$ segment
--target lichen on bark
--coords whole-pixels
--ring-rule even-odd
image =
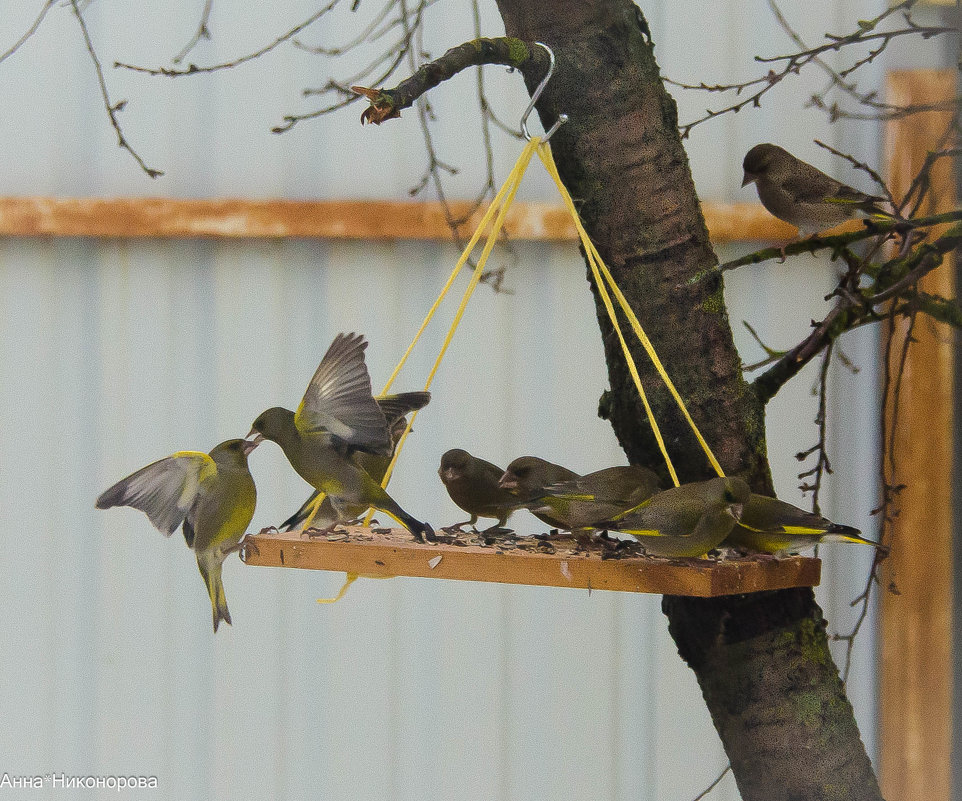
[[[677,125],[676,106],[662,84],[648,28],[639,9],[627,0],[600,0],[588,4],[567,0],[546,4],[525,0],[497,0],[509,36],[550,44],[558,66],[537,107],[546,130],[563,111],[570,121],[556,133],[551,145],[563,180],[578,204],[585,226],[641,322],[726,472],[743,475],[757,492],[773,492],[765,447],[763,403],[743,377],[729,324],[722,285]],[[836,798],[879,801],[879,789],[828,647],[820,611],[809,588],[706,600],[665,596],[662,605],[681,655],[694,670],[745,801],[825,801]],[[610,389],[600,404],[631,462],[660,468],[651,433],[613,332],[596,294],[596,305],[609,371]],[[639,347],[634,354],[682,480],[694,480],[711,475],[706,459]],[[530,91],[544,72],[525,71]]]

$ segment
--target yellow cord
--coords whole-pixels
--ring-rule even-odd
[[[644,389],[635,363],[624,337],[608,292],[604,286],[598,264],[600,258],[584,231],[570,195],[564,187],[550,153],[550,146],[546,146],[539,150],[539,154],[549,173],[558,186],[564,201],[574,221],[585,248],[585,252],[599,293],[619,340],[631,375],[644,407],[659,449],[665,461],[670,475],[675,486],[679,486],[680,482],[675,469],[668,453],[667,448]]]
[[[485,229],[497,212],[505,196],[511,189],[520,165],[524,165],[520,171],[522,176],[534,152],[535,148],[540,140],[536,137],[525,147],[508,177],[490,204],[465,248],[436,300],[429,310],[417,332],[386,383],[382,391],[382,395],[388,392],[421,336],[447,294],[483,233]],[[519,175],[516,181],[520,181]]]
[[[345,575],[345,581],[335,596],[330,598],[322,598],[316,599],[317,603],[324,604],[331,604],[340,601],[345,595],[350,587],[358,578],[373,579],[387,579],[394,578],[396,576],[360,574],[348,572]]]
[[[640,384],[635,366],[620,331],[602,282],[596,272],[600,270],[618,301],[630,324],[651,359],[653,364],[692,430],[712,466],[720,477],[725,475],[723,469],[692,418],[640,323],[581,223],[573,202],[559,175],[549,145],[539,147],[539,156],[555,183],[575,224],[589,260],[597,286],[621,341],[628,365],[641,397],[660,448],[676,485],[678,481],[651,410]]]
[[[351,585],[360,577],[359,574],[353,573],[346,573],[344,582],[340,589],[334,597],[316,599],[319,604],[330,604],[335,603],[342,599]]]
[[[399,373],[489,224],[491,225],[483,250],[434,364],[425,383],[424,390],[429,389],[465,312],[467,304],[478,284],[487,260],[498,237],[509,209],[535,150],[552,178],[574,222],[585,251],[599,293],[619,340],[631,375],[644,407],[657,443],[675,486],[679,486],[679,480],[618,320],[608,289],[607,284],[656,369],[695,435],[705,454],[719,476],[724,476],[723,470],[691,416],[641,325],[583,226],[572,199],[560,177],[549,146],[535,136],[526,145],[507,178],[486,211],[441,291],[384,387],[384,395],[389,391]],[[406,427],[397,444],[381,483],[386,488],[417,414],[416,410],[410,416]],[[374,512],[372,508],[368,513],[365,524],[369,525]]]
[[[383,392],[387,393],[418,340],[434,315],[492,218],[494,219],[483,249],[441,348],[424,386],[425,392],[429,389],[465,312],[468,302],[479,282],[488,258],[497,240],[520,183],[540,140],[536,136],[526,145],[503,185],[488,208],[437,299],[432,306],[411,343],[387,382]],[[411,430],[418,412],[414,411],[410,416],[406,427],[395,447],[394,453],[380,484],[386,488],[405,442]],[[371,509],[365,520],[365,525],[369,525],[374,513]]]

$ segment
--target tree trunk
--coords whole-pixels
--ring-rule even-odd
[[[676,106],[661,82],[647,25],[640,11],[627,0],[534,2],[530,0],[497,0],[508,35],[552,46],[558,66],[537,107],[546,129],[564,112],[571,117],[551,141],[562,178],[579,206],[586,228],[637,314],[697,422],[727,473],[744,476],[757,492],[772,492],[765,442],[764,407],[743,379],[729,324],[719,275],[687,286],[686,280],[716,263],[678,131]],[[665,597],[662,605],[681,655],[695,672],[745,801],[880,799],[878,786],[829,651],[822,616],[810,589],[708,599]],[[595,292],[611,387],[602,407],[630,461],[665,472],[616,338]],[[701,450],[639,345],[633,353],[681,480],[696,480],[714,475]],[[526,75],[531,90],[542,75]]]

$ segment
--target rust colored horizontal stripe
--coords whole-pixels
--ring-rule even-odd
[[[370,240],[446,240],[452,236],[441,203],[374,200],[186,199],[151,197],[121,198],[9,196],[0,198],[0,235],[129,238],[293,238]],[[707,204],[703,206],[711,237],[717,243],[752,240],[778,240],[792,237],[796,229],[772,217],[759,204]],[[507,217],[506,228],[512,239],[535,241],[572,241],[577,238],[573,224],[560,204],[514,203]],[[467,202],[452,203],[454,218],[463,218],[471,209]],[[466,236],[473,230],[481,214],[476,212],[460,227]]]

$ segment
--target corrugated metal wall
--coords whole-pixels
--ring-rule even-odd
[[[354,329],[370,337],[368,360],[376,387],[385,380],[458,255],[451,245],[426,243],[200,242],[9,239],[0,241],[0,516],[6,544],[0,551],[0,648],[1,770],[13,774],[156,775],[160,788],[144,798],[505,799],[683,799],[695,796],[726,764],[694,680],[674,651],[656,597],[403,579],[358,582],[339,605],[317,606],[341,584],[339,575],[226,565],[225,582],[235,625],[212,637],[208,601],[191,554],[176,537],[166,541],[134,510],[94,511],[93,500],[102,489],[139,466],[179,449],[208,449],[224,438],[243,435],[258,412],[272,404],[294,405],[335,332]],[[177,196],[403,197],[425,164],[414,114],[380,129],[358,127],[355,108],[277,138],[266,132],[286,111],[307,107],[296,91],[327,79],[327,65],[290,48],[228,75],[166,81],[108,69],[112,97],[131,101],[122,116],[130,140],[168,177],[150,183],[114,145],[69,8],[57,6],[35,39],[0,68],[3,194],[165,194]],[[391,491],[413,514],[443,524],[457,516],[435,475],[439,453],[457,445],[501,464],[522,453],[537,453],[585,471],[624,462],[609,429],[595,414],[606,381],[594,313],[575,245],[519,245],[509,260],[508,295],[480,289],[435,385],[435,400],[420,417]],[[748,76],[750,54],[786,48],[763,2],[656,4],[648,11],[665,72],[683,80]],[[738,190],[741,156],[753,142],[773,138],[830,167],[809,141],[817,135],[847,146],[875,138],[829,127],[798,101],[821,83],[813,74],[757,110],[695,130],[689,147],[703,199],[754,199]],[[830,424],[835,472],[824,500],[826,511],[873,534],[877,349],[872,332],[858,332],[841,345],[862,372],[835,371]],[[775,348],[794,344],[824,307],[834,267],[814,262],[739,270],[727,283],[733,323],[748,360],[758,352],[738,323],[747,318]],[[131,4],[98,0],[85,13],[104,59],[164,63],[190,35],[203,3]],[[771,404],[769,445],[779,491],[796,499],[796,452],[814,443],[813,365]],[[308,16],[311,4],[215,6],[214,41],[197,51],[198,62],[234,56]],[[478,183],[479,144],[458,113],[474,81],[466,75],[436,93],[440,155],[462,167],[463,197]],[[834,629],[847,630],[871,555],[839,546],[827,548],[821,598]],[[277,522],[303,500],[306,488],[270,444],[251,457],[261,497],[253,528]],[[851,690],[868,747],[874,749],[874,639],[870,627],[860,638]],[[811,37],[873,13],[878,3],[829,3],[807,4],[800,26]],[[470,36],[466,3],[431,10],[430,45],[435,52]],[[526,103],[518,77],[489,68],[492,93],[508,118]],[[438,323],[397,385],[419,387],[441,341]],[[36,10],[4,2],[4,42],[15,39]],[[521,196],[551,200],[549,183],[536,163]],[[349,38],[350,13],[316,37],[330,44]],[[497,154],[502,178],[519,147],[501,139]],[[698,113],[706,98],[684,96],[681,117]],[[486,8],[485,34],[501,32],[495,13]],[[730,777],[713,797],[737,798]],[[519,514],[518,529],[536,530]]]

